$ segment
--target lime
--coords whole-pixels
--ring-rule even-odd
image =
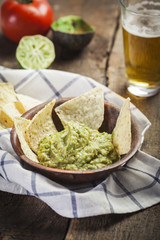
[[[49,67],[54,60],[55,58],[55,50],[53,42],[46,37],[45,37],[41,35],[34,35],[32,36],[26,36],[22,37],[20,41],[16,50],[16,58],[21,67],[25,69],[44,69]]]

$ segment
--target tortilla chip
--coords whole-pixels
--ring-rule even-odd
[[[89,127],[93,129],[99,129],[104,119],[104,98],[103,91],[101,87],[97,87],[95,88],[94,88],[90,91],[83,94],[64,103],[56,108],[55,110],[62,122],[75,121],[82,123]]]
[[[130,100],[128,97],[124,102],[120,112],[117,120],[116,125],[113,131],[113,144],[115,145],[117,152],[121,155],[128,153],[131,147],[131,123],[130,106]]]
[[[22,103],[23,102],[18,101],[16,102],[14,102],[14,104],[16,108],[19,112],[21,114],[25,113],[26,111]]]
[[[21,102],[12,102],[5,104],[2,108],[1,106],[0,113],[0,123],[7,128],[9,128],[13,127],[14,123],[15,116],[16,117],[20,117],[25,111],[25,110]]]
[[[1,90],[3,87],[5,90],[9,90],[13,92],[14,92],[14,87],[12,83],[8,82],[2,82],[1,84],[0,82],[0,86]]]
[[[4,127],[0,122],[0,130],[1,130],[5,129],[5,125]]]
[[[28,144],[25,138],[25,130],[30,122],[31,121],[24,118],[18,117],[16,117],[14,122],[15,126],[16,132],[18,136],[22,151],[23,151],[24,155],[30,159],[31,160],[38,163],[39,162],[36,155],[33,153]]]
[[[21,94],[17,94],[17,96],[18,100],[22,103],[25,109],[25,111],[27,111],[32,108],[42,103],[42,102],[36,99],[26,95]]]
[[[13,85],[10,83],[0,83],[0,106],[2,107],[6,104],[8,103],[17,101],[16,93],[14,91]]]
[[[55,100],[49,103],[41,110],[36,114],[30,122],[26,130],[26,138],[29,145],[32,150],[36,153],[37,153],[38,145],[41,139],[46,135],[53,134],[54,131],[56,131],[56,129],[52,119],[52,109],[55,103]]]

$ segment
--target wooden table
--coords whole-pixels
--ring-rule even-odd
[[[70,219],[59,216],[53,211],[43,202],[34,197],[10,194],[5,192],[0,192],[0,239],[5,240],[10,240],[14,239],[19,240],[49,240],[53,239],[60,240],[64,239],[67,240],[112,240],[110,239],[118,240],[156,240],[160,239],[160,205],[158,204],[145,210],[129,214],[114,214],[78,219]],[[160,140],[159,136],[160,122],[160,94],[147,99],[140,99],[129,94],[126,89],[125,82],[122,39],[121,30],[119,4],[117,0],[67,0],[69,1],[61,0],[50,0],[54,10],[56,19],[62,16],[72,14],[81,16],[94,26],[96,30],[95,35],[92,41],[83,51],[78,54],[74,55],[68,60],[62,52],[57,52],[57,58],[50,68],[55,69],[78,73],[88,76],[103,84],[107,84],[109,88],[124,97],[130,96],[131,100],[148,118],[151,121],[152,125],[146,134],[142,148],[142,150],[155,157],[159,158],[159,153]],[[12,68],[19,68],[15,58],[15,52],[17,45],[7,40],[0,32],[0,65]],[[47,36],[52,39],[52,34],[50,31]]]

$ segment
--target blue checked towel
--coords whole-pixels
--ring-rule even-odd
[[[89,184],[85,186],[80,186],[69,189],[37,173],[29,171],[23,168],[17,160],[18,157],[13,150],[10,141],[10,133],[11,129],[0,130],[0,190],[16,194],[32,195],[40,199],[50,206],[53,210],[64,217],[75,218],[86,217],[112,213],[126,213],[133,212],[144,209],[160,202],[160,161],[157,159],[138,150],[134,157],[128,161],[128,163],[121,167],[102,182],[97,185]],[[87,91],[96,86],[101,86],[104,90],[104,98],[109,101],[121,106],[123,101],[121,97],[116,94],[106,87],[87,77],[77,74],[53,70],[13,70],[0,68],[0,82],[9,82],[13,83],[17,93],[25,94],[38,99],[43,102],[51,99],[72,96],[77,96]],[[130,109],[135,116],[140,127],[143,139],[145,132],[150,125],[149,121],[133,104]]]

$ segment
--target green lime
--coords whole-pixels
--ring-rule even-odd
[[[55,58],[55,50],[53,42],[46,37],[45,37],[41,35],[34,35],[32,36],[26,36],[22,38],[21,39],[16,50],[16,58],[21,67],[25,69],[44,69],[49,67],[54,60]]]

